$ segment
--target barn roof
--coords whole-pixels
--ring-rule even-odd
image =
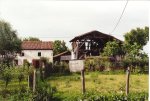
[[[115,39],[119,41],[122,41],[118,39],[113,36],[106,34],[103,33],[96,30],[94,30],[89,32],[88,32],[75,37],[71,40],[69,41],[72,42],[73,42],[77,40],[88,39],[108,39],[112,40]]]
[[[23,50],[52,50],[53,48],[53,42],[51,41],[23,41],[21,46]]]
[[[68,49],[67,51],[60,53],[54,56],[53,57],[53,58],[58,57],[64,55],[68,54],[67,53],[71,55],[71,53]]]

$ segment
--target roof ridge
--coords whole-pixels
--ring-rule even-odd
[[[74,40],[78,39],[87,35],[96,33],[100,34],[104,36],[110,37],[118,40],[121,41],[121,40],[112,35],[101,32],[97,30],[94,30],[87,32],[74,37],[74,38],[69,41],[72,42]]]

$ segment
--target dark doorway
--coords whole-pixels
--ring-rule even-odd
[[[16,60],[18,59],[14,60],[14,65],[17,66],[18,64],[18,60]]]
[[[34,59],[33,58],[32,63],[35,68],[39,68],[40,66],[40,60],[36,59]]]

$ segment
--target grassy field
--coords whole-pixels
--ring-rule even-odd
[[[121,94],[125,93],[126,77],[125,73],[115,74],[104,74],[97,72],[89,72],[85,74],[85,82],[86,92],[90,94],[90,92],[102,95],[101,94],[111,95],[112,94]],[[64,101],[70,101],[69,97],[70,98],[77,97],[81,95],[82,95],[81,90],[81,83],[80,74],[74,73],[75,74],[65,75],[53,75],[51,76],[46,80],[51,86],[56,87],[57,92],[53,95],[57,98],[58,98],[62,99],[60,101],[63,99],[67,99],[69,100],[62,100]],[[148,74],[131,74],[130,77],[130,93],[135,93],[135,94],[144,92],[148,93]],[[8,89],[11,91],[19,89],[19,84],[17,79],[15,79],[10,82],[7,88]],[[4,81],[0,80],[0,91],[2,91],[5,87]],[[24,80],[21,84],[27,87],[27,79],[24,79]],[[88,95],[90,96],[92,95]]]
[[[86,74],[85,77],[85,81],[86,91],[88,92],[93,91],[101,93],[123,93],[125,92],[125,88],[126,76],[125,74],[120,74],[114,75],[116,74],[111,75],[107,75],[98,73],[96,72],[91,72],[93,73]],[[52,86],[56,86],[56,87],[59,93],[60,91],[62,95],[60,96],[67,96],[71,94],[81,94],[81,83],[80,74],[71,74],[73,75],[65,76],[51,76],[48,81]],[[148,75],[144,74],[138,74],[134,75],[130,75],[130,91],[131,93],[142,92],[148,92]]]
[[[124,93],[125,89],[126,75],[124,74],[111,74],[107,75],[105,74],[101,74],[97,72],[93,72],[85,75],[86,91],[90,91],[92,90],[97,91],[103,93],[113,92],[120,93],[122,90]],[[73,92],[81,93],[81,83],[80,74],[70,74],[72,75],[64,76],[52,76],[48,78],[48,81],[51,85],[56,87],[58,91],[66,93]],[[130,78],[130,92],[148,92],[148,75],[146,74],[138,74],[132,75],[131,73]],[[9,89],[16,89],[16,88],[19,84],[17,80],[12,80],[10,84],[8,86]],[[0,89],[4,88],[4,86],[5,86],[3,81],[0,81]],[[27,85],[27,80],[21,83],[24,85]]]

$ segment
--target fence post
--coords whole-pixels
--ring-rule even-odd
[[[84,70],[81,70],[81,76],[82,88],[82,94],[86,93],[85,92],[85,79],[84,74]]]
[[[130,67],[128,67],[127,70],[126,83],[126,95],[130,94],[129,93],[129,83],[130,71]]]
[[[35,92],[36,82],[36,69],[34,69],[33,74],[33,92]]]

